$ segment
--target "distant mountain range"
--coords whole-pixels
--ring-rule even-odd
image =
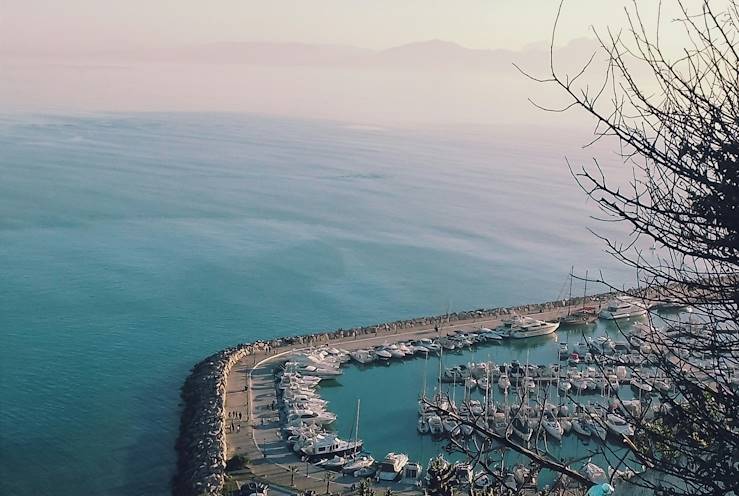
[[[389,68],[437,68],[442,67],[484,70],[511,68],[513,61],[523,64],[532,63],[539,64],[549,56],[548,46],[544,43],[534,44],[520,51],[499,49],[470,49],[455,43],[441,40],[431,40],[401,45],[383,50],[372,50],[343,45],[329,45],[294,43],[254,42],[226,42],[153,50],[143,53],[135,51],[92,53],[88,56],[117,59],[167,62],[231,64],[262,66],[351,66]],[[593,39],[578,39],[556,49],[556,54],[564,59],[585,59],[598,47]]]

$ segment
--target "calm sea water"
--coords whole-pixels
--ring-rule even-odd
[[[174,444],[178,427],[178,389],[194,362],[227,345],[259,338],[365,324],[451,310],[550,300],[562,295],[568,268],[606,269],[612,280],[630,282],[629,273],[615,267],[586,227],[592,212],[564,166],[564,152],[577,156],[582,137],[535,132],[517,134],[504,129],[412,130],[369,128],[330,123],[229,115],[144,114],[75,116],[4,116],[0,125],[0,494],[167,494],[175,462]]]

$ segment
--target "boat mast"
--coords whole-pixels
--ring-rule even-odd
[[[490,408],[490,396],[489,392],[490,388],[490,362],[488,362],[488,366],[486,368],[486,381],[487,387],[485,391],[485,400],[484,415],[489,418]]]
[[[569,276],[569,290],[568,305],[567,314],[569,317],[571,306],[572,292],[573,274],[574,270],[574,266],[575,265],[571,266],[571,270]]]
[[[428,353],[426,353],[424,367],[423,376],[422,387],[423,385],[421,397],[422,399],[426,399],[427,381],[427,371],[428,357]]]
[[[586,269],[584,285],[584,292],[582,304],[583,309],[585,308],[587,292],[588,272],[588,270]]]
[[[355,444],[354,453],[356,457],[358,446],[358,439],[359,441],[358,434],[359,423],[360,405],[360,398],[357,398],[356,416],[355,419]]]

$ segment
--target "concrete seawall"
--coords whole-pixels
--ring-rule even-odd
[[[287,350],[334,342],[338,345],[341,340],[385,336],[389,338],[403,330],[454,324],[474,324],[480,321],[504,317],[513,313],[522,315],[561,311],[569,307],[578,307],[584,304],[597,304],[612,295],[602,294],[584,298],[578,298],[504,308],[480,309],[435,316],[403,320],[368,326],[319,332],[300,336],[285,337],[239,345],[225,349],[206,358],[194,366],[182,388],[181,395],[184,404],[181,418],[180,431],[176,446],[178,457],[177,471],[172,483],[173,494],[187,496],[221,494],[225,478],[226,457],[225,422],[226,381],[231,368],[246,356],[253,355],[256,363],[258,356],[264,357]]]

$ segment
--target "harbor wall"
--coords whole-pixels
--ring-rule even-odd
[[[225,428],[225,396],[226,380],[231,368],[245,356],[261,354],[265,355],[277,353],[289,347],[301,348],[307,346],[320,345],[343,339],[386,335],[390,337],[397,332],[414,328],[464,322],[472,324],[478,320],[498,318],[513,314],[522,315],[550,311],[569,306],[590,305],[599,303],[611,295],[605,294],[503,308],[479,309],[426,317],[422,317],[347,329],[339,329],[241,344],[227,348],[207,357],[194,366],[181,389],[183,406],[176,448],[178,455],[177,470],[172,482],[172,493],[177,496],[196,496],[221,494],[225,479],[226,455]]]

